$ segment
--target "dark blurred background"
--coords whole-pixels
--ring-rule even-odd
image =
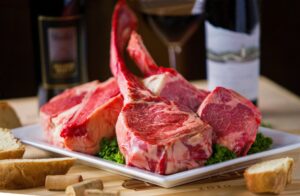
[[[0,7],[0,99],[16,97],[33,96],[37,95],[37,89],[40,82],[40,67],[36,23],[34,13],[37,8],[34,4],[35,0],[0,0]],[[267,1],[261,0],[261,74],[268,77],[292,91],[300,96],[300,14],[299,10],[300,4],[300,0],[287,0],[289,1],[277,0]],[[109,50],[110,28],[111,16],[115,0],[85,0],[87,44],[87,63],[89,80],[99,79],[104,80],[110,76],[109,65]],[[204,29],[202,24],[197,31],[184,46],[184,51],[182,59],[187,70],[187,78],[191,80],[204,79],[206,75],[205,55],[204,46]],[[168,65],[168,61],[167,50],[163,43],[158,39],[144,23],[140,19],[139,27],[139,31],[142,35],[146,46],[159,65]]]

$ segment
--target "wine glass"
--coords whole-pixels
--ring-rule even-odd
[[[179,58],[182,52],[182,47],[189,39],[197,29],[200,23],[200,19],[204,20],[204,0],[131,0],[131,2],[138,11],[142,13],[147,23],[167,47],[168,48],[169,64],[170,66],[180,72],[184,72],[185,71],[180,69],[184,66],[179,63]]]

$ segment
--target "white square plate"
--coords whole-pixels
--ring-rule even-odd
[[[273,142],[271,149],[260,153],[253,154],[209,166],[198,168],[169,175],[160,175],[140,169],[119,164],[99,158],[99,157],[71,151],[49,144],[44,137],[43,131],[40,125],[38,124],[19,128],[12,130],[15,137],[20,139],[23,143],[31,145],[42,149],[60,154],[77,158],[82,163],[91,166],[134,178],[168,188],[194,181],[216,175],[244,168],[256,162],[269,159],[278,156],[288,156],[288,153],[300,147],[300,136],[290,134],[283,132],[261,127],[260,130],[263,134],[272,138]]]

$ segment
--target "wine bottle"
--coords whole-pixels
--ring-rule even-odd
[[[60,93],[66,89],[79,84],[87,80],[85,67],[83,39],[84,38],[83,31],[81,4],[80,0],[53,0],[49,1],[42,1],[39,7],[40,11],[38,15],[38,29],[39,37],[42,80],[39,90],[39,104],[40,106],[56,95]]]
[[[217,86],[221,86],[232,89],[244,96],[256,104],[258,95],[258,85],[260,61],[259,57],[260,55],[259,42],[260,36],[259,13],[258,0],[208,0],[206,3],[206,9],[207,19],[205,23],[206,35],[207,65],[207,70],[208,86],[210,90],[214,89]]]

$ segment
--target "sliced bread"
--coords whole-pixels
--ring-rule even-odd
[[[66,174],[70,167],[74,164],[75,160],[74,158],[49,158],[47,159],[16,159],[0,160],[0,189],[18,189],[35,187],[45,185],[45,180],[47,175],[59,175]]]
[[[11,129],[22,126],[18,116],[17,115],[15,111],[7,102],[1,101],[0,102],[0,127],[5,128]]]
[[[292,177],[292,171],[294,162],[292,158],[286,157],[288,158],[283,158],[266,161],[256,164],[252,166],[245,170],[244,176],[246,181],[247,188],[252,192],[257,193],[273,193],[277,194],[281,192],[285,189],[286,184],[291,183]]]
[[[25,151],[25,146],[23,145],[16,139],[14,137],[8,129],[4,129],[0,128],[0,160],[5,159],[11,159],[22,158]]]

